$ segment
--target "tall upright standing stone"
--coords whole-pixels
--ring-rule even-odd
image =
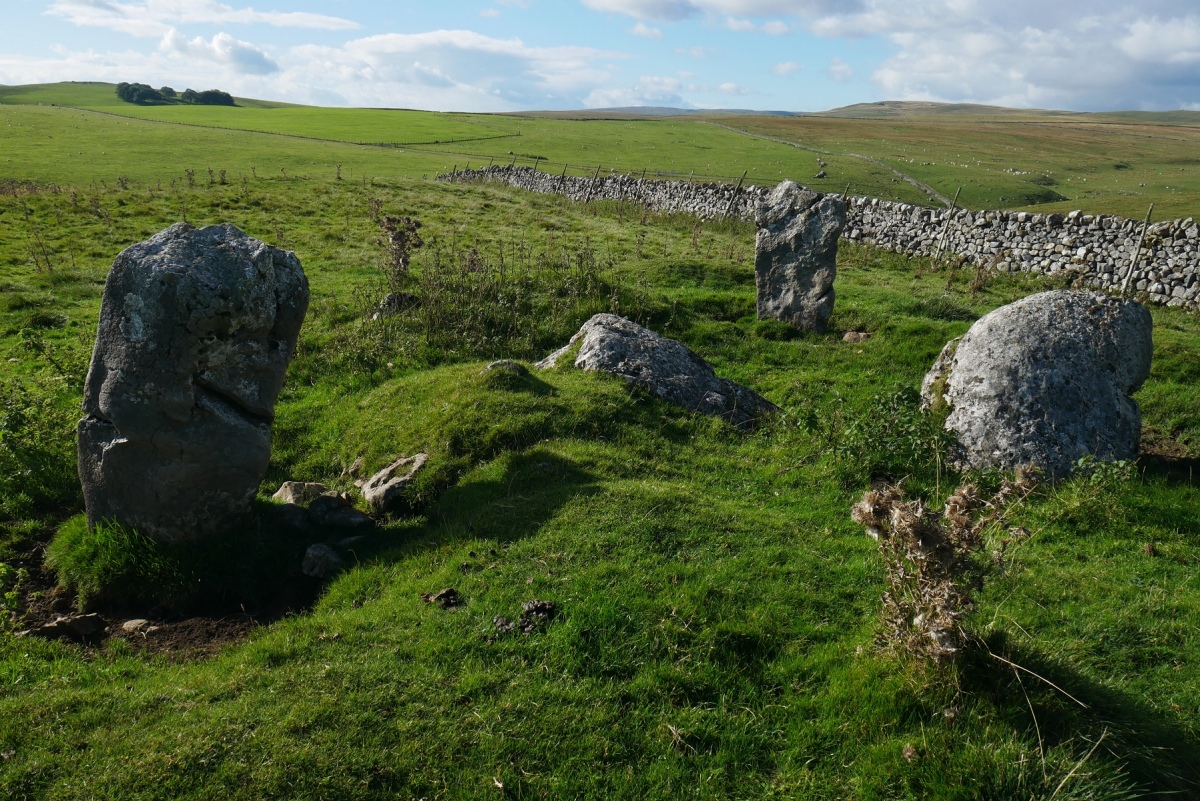
[[[78,466],[90,526],[109,519],[168,543],[209,538],[242,524],[268,465],[274,408],[310,300],[307,279],[295,254],[275,249],[227,224],[198,229],[180,222],[149,239],[125,249],[115,260],[105,287],[96,342],[84,392],[83,416],[78,427]]]
[[[845,199],[813,192],[789,180],[781,183],[760,202],[754,215],[757,227],[756,242],[755,275],[757,290],[757,314],[759,319],[778,319],[804,331],[824,332],[833,310],[838,241],[846,220]]]

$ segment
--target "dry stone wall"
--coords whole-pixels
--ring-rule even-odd
[[[1076,211],[1066,215],[1008,211],[978,211],[937,209],[870,198],[850,196],[843,239],[910,255],[932,256],[942,247],[943,253],[960,255],[972,264],[985,265],[998,271],[1077,276],[1083,286],[1096,289],[1120,289],[1127,276],[1141,232],[1143,222],[1112,215],[1089,215]],[[692,214],[709,220],[727,215],[752,220],[756,207],[772,188],[747,185],[648,180],[617,173],[602,174],[594,178],[556,175],[524,167],[494,166],[438,176],[439,181],[466,182],[499,182],[538,193],[561,194],[580,202],[600,199],[637,202],[657,212]],[[1147,232],[1138,269],[1129,278],[1129,288],[1149,303],[1200,310],[1200,228],[1192,218],[1153,223]]]

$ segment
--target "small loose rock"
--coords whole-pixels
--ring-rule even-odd
[[[327,491],[326,486],[320,483],[310,482],[285,481],[271,498],[274,500],[286,504],[293,504],[302,506],[310,503]]]
[[[324,578],[340,572],[344,567],[344,562],[339,554],[331,547],[321,543],[308,546],[302,564],[302,571],[305,575],[316,578]]]

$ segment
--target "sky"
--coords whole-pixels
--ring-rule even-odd
[[[203,90],[215,87],[239,96],[321,105],[489,112],[639,106],[814,111],[879,100],[927,100],[1090,111],[1200,109],[1200,0],[642,0],[477,0],[415,3],[366,0],[184,0],[0,0],[5,10],[0,31],[0,85],[76,80],[125,81]]]

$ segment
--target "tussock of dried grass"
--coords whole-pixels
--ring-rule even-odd
[[[960,652],[970,636],[961,620],[974,607],[974,596],[987,574],[1001,567],[1007,545],[1028,535],[1023,529],[1014,529],[1004,517],[1013,504],[1027,496],[1037,484],[1035,470],[1019,468],[990,499],[984,499],[975,484],[965,483],[955,490],[940,513],[927,507],[921,499],[906,501],[900,486],[887,484],[867,492],[850,514],[878,543],[885,563],[888,586],[882,598],[884,630],[881,636],[884,646],[938,662],[950,661]],[[988,558],[981,558],[990,528],[1005,532]]]

